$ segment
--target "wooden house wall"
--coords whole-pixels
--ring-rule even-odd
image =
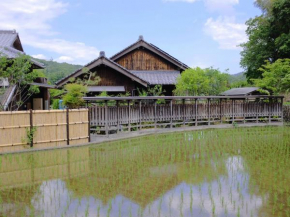
[[[116,60],[116,62],[124,67],[129,70],[179,70],[177,66],[174,65],[168,61],[148,50],[144,48],[140,48],[140,49],[135,50],[121,57],[120,59]]]
[[[136,88],[142,86],[130,78],[115,70],[111,68],[104,65],[102,65],[92,69],[93,72],[97,72],[97,76],[99,76],[101,80],[100,81],[97,85],[98,86],[123,86],[125,87],[125,91],[128,92],[132,93],[132,90],[136,89]]]

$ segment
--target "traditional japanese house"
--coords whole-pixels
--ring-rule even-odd
[[[101,52],[99,58],[96,59],[84,66],[94,73],[96,71],[101,80],[97,86],[89,86],[89,95],[95,95],[104,91],[110,94],[116,94],[128,92],[133,96],[138,94],[138,90],[146,89],[158,85],[162,85],[166,95],[171,95],[176,83],[178,77],[182,71],[186,70],[188,66],[154,45],[145,41],[141,35],[138,40],[138,41],[119,52],[110,58],[106,57],[104,52]],[[80,69],[70,75],[60,80],[55,84],[59,87],[61,87],[70,81],[71,78],[82,78],[84,70]]]
[[[39,93],[30,95],[27,98],[27,94],[25,95],[28,87],[23,89],[22,93],[16,95],[18,91],[16,85],[10,85],[7,78],[0,78],[0,110],[16,110],[12,108],[17,107],[17,110],[21,110],[32,109],[38,110],[49,109],[50,97],[48,89],[55,87],[47,84],[47,80],[44,78],[37,78],[34,82],[28,85],[34,85],[39,87]],[[7,57],[8,59],[12,59],[25,54],[23,48],[19,35],[15,30],[0,30],[0,57],[3,56]],[[44,68],[43,64],[31,59],[31,70]],[[19,108],[16,105],[18,101],[23,101],[23,105]]]

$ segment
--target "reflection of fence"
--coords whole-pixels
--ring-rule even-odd
[[[129,130],[133,127],[141,129],[143,127],[155,127],[164,125],[170,127],[178,125],[192,124],[196,126],[200,124],[213,124],[217,122],[252,122],[256,123],[261,122],[283,121],[283,113],[282,111],[283,97],[259,96],[248,96],[244,97],[235,97],[231,98],[221,97],[138,97],[109,98],[101,97],[86,97],[85,100],[98,102],[100,99],[103,104],[90,107],[91,126],[104,127],[107,134],[110,129],[114,129],[118,130],[128,128]],[[168,102],[164,104],[158,104],[155,102],[161,98]],[[111,100],[118,100],[114,105],[110,105]],[[153,103],[146,103],[150,100],[156,101]],[[119,102],[123,102],[122,106]]]
[[[75,109],[73,110],[50,110],[42,111],[38,110],[32,111],[0,112],[0,151],[20,150],[31,146],[39,148],[40,147],[52,147],[62,145],[79,144],[88,142],[88,109]],[[32,132],[36,130],[34,134]]]

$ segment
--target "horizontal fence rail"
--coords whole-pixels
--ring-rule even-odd
[[[278,121],[283,122],[283,97],[279,96],[272,97],[270,96],[249,96],[247,97],[232,98],[222,97],[145,97],[84,97],[88,104],[91,103],[90,110],[90,118],[91,130],[99,133],[103,132],[108,135],[112,131],[119,132],[127,129],[128,131],[152,127],[172,127],[184,125],[208,125],[220,123],[236,123],[234,122],[250,123],[269,122]]]

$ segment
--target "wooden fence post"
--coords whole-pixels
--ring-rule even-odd
[[[67,126],[66,124],[67,138],[67,145],[70,145],[70,141],[69,130],[69,108],[66,108],[66,118]]]
[[[258,121],[259,119],[258,120],[259,113],[258,115],[259,111],[259,102],[257,102],[256,109],[256,123],[260,122]]]
[[[170,128],[174,127],[173,126],[173,100],[170,100]]]
[[[91,114],[90,110],[91,111],[90,107],[86,107],[88,108],[88,142],[91,142],[90,128],[91,124],[91,117],[90,112]]]
[[[195,99],[195,126],[199,125],[198,124],[198,116],[197,118],[198,114],[198,108],[197,99]]]
[[[208,125],[210,125],[211,119],[211,114],[210,116],[211,110],[210,105],[211,107],[210,100],[209,98],[208,100]]]
[[[33,130],[33,112],[31,108],[30,111],[30,134],[31,136],[30,147],[33,147],[33,138],[34,134],[32,134]]]
[[[234,105],[235,101],[236,100],[232,99],[232,124],[234,124],[234,119],[235,121],[234,114]]]
[[[108,102],[109,101],[105,100],[105,132],[107,136],[109,135],[108,122]]]
[[[156,130],[157,127],[157,102],[155,99],[154,104],[154,126]]]
[[[222,99],[219,100],[220,114],[220,122],[222,125]]]
[[[117,109],[117,116],[116,114],[117,118],[117,135],[119,132],[120,126],[119,113],[119,102],[117,99],[116,103]]]
[[[283,105],[283,98],[281,98],[281,104],[280,108],[281,116],[281,122],[283,123],[284,122],[284,118]],[[287,120],[286,119],[286,121],[287,121]]]
[[[186,107],[185,109],[185,99],[182,99],[183,111],[183,126],[185,127],[186,118],[185,115],[186,117],[185,111]]]
[[[139,130],[143,129],[142,128],[142,102],[140,99],[139,104]]]
[[[131,107],[130,104],[130,100],[128,100],[128,130],[130,133],[131,129],[131,116],[130,111]]]

